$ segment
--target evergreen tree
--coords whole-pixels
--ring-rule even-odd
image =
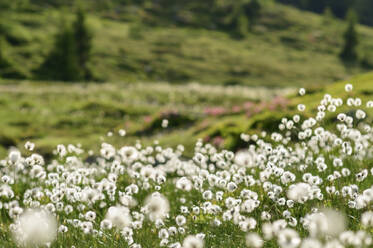
[[[340,56],[343,60],[350,61],[356,61],[358,58],[357,48],[358,44],[358,34],[355,27],[357,22],[357,18],[355,13],[353,10],[349,10],[347,16],[348,26],[344,34],[344,45],[342,51],[341,50]]]
[[[76,47],[75,43],[74,34],[71,28],[70,28],[65,25],[61,25],[60,32],[56,34],[54,46],[44,62],[36,72],[40,79],[46,79],[68,81],[77,81],[82,79],[82,74],[80,68],[78,64],[78,57],[76,51]]]
[[[244,6],[246,16],[247,16],[249,23],[249,25],[250,31],[256,23],[259,18],[261,14],[261,6],[259,2],[259,0],[252,0]]]
[[[6,77],[6,75],[11,67],[11,64],[7,57],[6,58],[5,51],[5,41],[4,37],[0,37],[0,76],[2,77]]]
[[[235,34],[236,38],[242,39],[243,38],[246,36],[249,28],[248,18],[243,14],[239,14],[236,18],[236,27]]]
[[[0,77],[7,78],[23,78],[26,76],[21,73],[21,72],[17,70],[10,58],[6,55],[5,51],[7,50],[7,46],[6,41],[4,37],[0,35]]]
[[[233,30],[233,34],[235,37],[240,39],[245,37],[247,34],[249,27],[249,22],[243,7],[244,6],[242,1],[238,0],[231,4],[230,9],[231,9],[230,13],[226,18],[226,22]]]
[[[82,75],[85,80],[88,80],[92,78],[91,73],[87,65],[90,58],[92,45],[92,35],[86,23],[86,15],[83,8],[79,7],[76,14],[76,19],[73,25],[73,29],[75,42],[76,50],[78,61],[78,65],[80,68]]]

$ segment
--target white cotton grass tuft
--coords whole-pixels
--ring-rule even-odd
[[[126,135],[126,131],[124,129],[120,129],[118,132],[118,134],[122,137],[124,137]]]
[[[304,96],[306,93],[306,92],[305,88],[300,88],[298,93],[299,93],[300,96]]]
[[[20,160],[21,156],[21,155],[20,151],[16,150],[12,150],[11,152],[10,150],[9,157],[9,161],[11,164],[15,164]]]
[[[298,183],[296,184],[292,184],[287,192],[287,195],[289,199],[299,203],[303,203],[307,201],[310,197],[311,193],[311,187],[309,184],[305,183]]]
[[[186,191],[190,191],[192,189],[192,185],[191,181],[187,178],[185,177],[181,177],[176,183],[176,187],[181,190]]]
[[[303,240],[301,246],[299,247],[304,248],[322,248],[323,246],[323,244],[317,239],[311,238],[307,238]]]
[[[356,118],[360,120],[361,119],[365,119],[366,115],[366,114],[362,109],[361,111],[360,109],[356,111]]]
[[[44,210],[35,210],[27,209],[16,221],[13,230],[13,235],[14,239],[19,246],[24,247],[29,247],[40,246],[45,245],[54,241],[56,237],[57,231],[57,223],[55,217],[50,213]]]
[[[361,221],[362,225],[369,228],[373,227],[373,211],[367,211],[363,213],[361,217]]]
[[[263,247],[264,242],[262,238],[256,233],[248,233],[246,236],[246,246],[250,248],[259,248]]]
[[[145,207],[147,211],[147,213],[150,219],[154,221],[158,219],[164,219],[168,214],[170,210],[170,207],[169,202],[167,198],[160,194],[153,194],[149,196],[148,196],[145,201]]]
[[[298,104],[297,107],[298,111],[302,112],[306,110],[306,106],[303,104]]]
[[[345,91],[347,92],[351,92],[353,89],[353,85],[351,84],[346,84],[345,87]]]
[[[345,216],[341,213],[335,210],[329,209],[325,209],[319,212],[310,214],[306,216],[304,224],[305,228],[310,232],[311,237],[318,237],[337,236],[345,230],[346,226],[346,221]]]
[[[298,233],[294,230],[289,228],[282,229],[284,230],[279,231],[277,241],[278,241],[278,245],[282,248],[294,248],[298,247],[301,242],[301,240]]]
[[[250,168],[255,166],[255,162],[254,164],[255,159],[255,155],[250,152],[239,151],[235,156],[235,160],[234,160],[237,165],[244,167]]]
[[[163,119],[161,124],[162,128],[167,128],[169,124],[169,121],[167,119]]]
[[[113,206],[109,208],[107,213],[104,219],[108,221],[112,224],[106,223],[106,228],[110,230],[111,225],[119,229],[123,229],[123,228],[131,225],[132,219],[129,209],[125,207],[121,206]]]
[[[183,242],[182,248],[203,248],[204,246],[204,244],[203,239],[202,239],[198,237],[193,235],[190,235],[186,237]]]
[[[29,141],[27,141],[24,146],[26,150],[31,151],[33,151],[35,147],[35,144]]]

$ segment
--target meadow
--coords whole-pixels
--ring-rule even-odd
[[[294,88],[274,89],[269,89],[265,87],[221,86],[194,84],[182,84],[176,85],[162,82],[154,83],[76,83],[72,84],[45,82],[15,81],[3,80],[0,84],[0,114],[1,118],[0,139],[0,154],[5,155],[8,148],[15,146],[22,147],[24,142],[28,140],[38,144],[38,152],[51,158],[51,151],[57,144],[80,143],[88,149],[97,149],[102,139],[121,145],[133,143],[138,139],[149,141],[160,138],[171,145],[177,145],[181,141],[178,137],[187,135],[192,138],[188,142],[187,146],[191,148],[200,136],[191,134],[207,125],[223,115],[229,115],[232,109],[236,106],[241,108],[245,103],[259,104],[263,100],[269,100],[277,95],[285,95],[294,92]],[[127,134],[125,139],[120,139],[116,136],[108,137],[108,132],[117,133],[121,129],[125,129]],[[164,119],[170,119],[170,129],[164,133],[160,123]],[[236,113],[243,113],[238,108]],[[224,113],[225,109],[230,112]]]
[[[300,89],[298,93],[292,92],[285,100],[281,100],[278,108],[259,107],[263,103],[257,102],[255,114],[250,118],[249,105],[253,107],[260,88],[254,96],[252,91],[232,88],[232,103],[244,106],[240,111],[206,110],[204,104],[196,107],[195,113],[214,113],[205,119],[215,124],[200,128],[197,116],[187,117],[190,110],[185,99],[192,99],[186,92],[197,98],[208,95],[206,102],[216,106],[219,94],[230,95],[226,88],[205,88],[197,85],[179,86],[180,96],[175,88],[174,103],[185,107],[185,112],[181,111],[172,120],[173,112],[126,132],[119,123],[111,133],[98,133],[105,128],[105,122],[100,123],[100,115],[118,117],[126,104],[106,106],[104,95],[94,94],[96,102],[88,100],[84,92],[100,92],[104,89],[112,92],[111,100],[115,99],[119,85],[73,85],[73,91],[64,92],[65,85],[43,88],[43,82],[33,89],[27,88],[27,100],[21,104],[23,110],[13,111],[20,115],[28,112],[40,116],[34,128],[48,126],[48,109],[36,108],[40,101],[46,101],[45,95],[53,97],[53,92],[63,98],[53,102],[67,109],[71,118],[77,121],[79,114],[71,110],[72,99],[85,99],[87,114],[91,105],[102,109],[102,114],[92,116],[96,133],[92,129],[76,127],[76,139],[89,140],[99,147],[97,151],[86,149],[84,145],[60,142],[52,151],[52,156],[44,157],[37,153],[47,136],[34,143],[27,140],[22,141],[24,147],[12,148],[1,162],[2,183],[0,187],[1,237],[2,246],[49,247],[281,247],[372,247],[373,213],[370,209],[372,198],[371,177],[373,129],[371,125],[373,105],[372,97],[373,73],[351,79],[354,84],[343,82],[316,89]],[[222,136],[223,143],[211,145],[201,137],[187,155],[185,145],[192,137],[188,133],[208,134],[211,139],[217,130],[221,130],[245,144],[246,149],[232,150],[224,149],[226,137]],[[139,108],[144,107],[144,115],[151,114],[150,102],[157,109],[156,100],[146,102],[170,85],[162,83],[151,89],[140,84],[127,87],[132,91],[149,89],[149,95],[133,104]],[[32,87],[35,83],[24,82],[17,85],[2,84],[2,89],[12,94],[24,94],[25,87]],[[49,123],[80,123],[58,119],[59,113],[52,113],[56,118]],[[148,132],[162,132],[163,144]],[[85,132],[108,137],[94,141]],[[178,146],[170,145],[168,136],[177,136]],[[272,105],[274,92],[262,91]],[[245,101],[251,94],[252,102],[239,102],[238,89]],[[143,142],[139,138],[139,132],[148,135]],[[55,132],[54,140],[64,136]],[[129,116],[134,123],[139,116]],[[1,104],[12,104],[3,99]],[[139,140],[130,139],[131,133]],[[185,123],[171,122],[182,119]],[[235,128],[235,132],[228,132],[229,128]],[[203,94],[206,89],[212,94]]]
[[[259,1],[199,0],[182,1],[112,0],[82,1],[83,6],[72,0],[16,0],[12,3],[0,1],[0,247],[49,248],[107,247],[140,248],[160,247],[175,248],[328,248],[373,247],[373,71],[373,28],[359,24],[350,14],[345,21],[333,16],[331,8],[323,14],[308,13],[321,1],[260,1],[261,9],[255,8]],[[352,6],[364,17],[363,23],[369,24],[369,9],[362,10],[366,0],[358,0],[359,5],[344,4],[337,16]],[[341,56],[342,47],[346,48],[350,57]],[[292,3],[301,9],[279,3]]]

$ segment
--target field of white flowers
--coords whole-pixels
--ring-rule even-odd
[[[221,151],[201,141],[197,142],[193,158],[189,159],[183,156],[184,147],[180,144],[176,149],[161,147],[155,140],[153,146],[144,146],[139,142],[132,146],[116,147],[107,143],[101,143],[100,155],[73,145],[58,145],[54,152],[56,158],[50,162],[34,152],[36,146],[30,142],[25,143],[26,154],[14,149],[0,163],[0,247],[121,247],[142,248],[161,247],[184,248],[221,247],[254,247],[309,248],[372,247],[373,215],[372,205],[373,199],[373,128],[371,119],[366,113],[368,108],[373,108],[373,101],[362,102],[360,98],[352,97],[353,85],[347,84],[345,90],[352,95],[345,102],[339,96],[323,95],[314,118],[303,118],[301,112],[312,106],[298,105],[299,114],[283,119],[276,130],[271,133],[241,134],[241,139],[247,142],[247,148],[236,153],[225,150]],[[332,126],[324,124],[326,113],[335,115]],[[347,105],[350,111],[338,111],[341,107]],[[125,136],[125,131],[121,130],[116,136]],[[302,88],[299,95],[307,94]]]

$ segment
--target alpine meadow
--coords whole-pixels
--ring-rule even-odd
[[[370,0],[58,0],[0,0],[0,248],[241,248],[373,248],[373,6]]]

